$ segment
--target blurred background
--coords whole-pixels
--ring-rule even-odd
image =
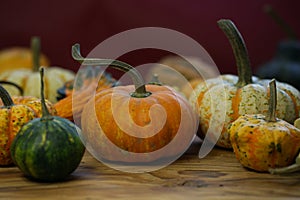
[[[263,0],[245,1],[231,0],[221,1],[213,0],[207,1],[191,0],[187,1],[159,0],[146,1],[136,0],[126,0],[122,1],[110,0],[66,1],[51,0],[37,1],[38,0],[18,1],[2,1],[0,9],[0,22],[1,26],[0,37],[0,50],[13,46],[29,46],[31,36],[40,36],[42,45],[42,52],[48,56],[52,66],[58,66],[76,71],[80,65],[71,59],[71,46],[75,43],[81,43],[82,55],[87,55],[94,47],[109,37],[126,30],[141,27],[163,27],[178,31],[191,37],[204,47],[216,63],[221,73],[236,73],[234,57],[229,42],[216,23],[221,18],[231,19],[236,24],[243,36],[247,46],[253,68],[254,68],[272,58],[279,42],[287,37],[285,33],[263,10],[263,5],[270,4],[276,11],[294,30],[298,35],[300,31],[299,12],[300,0]],[[133,65],[138,65],[157,61],[167,53],[149,49],[131,52],[125,55],[120,59]]]

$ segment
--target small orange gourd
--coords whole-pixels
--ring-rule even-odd
[[[266,172],[271,168],[276,168],[285,167],[293,163],[300,149],[300,130],[291,124],[281,119],[276,118],[276,108],[277,100],[275,79],[270,82],[270,90],[269,109],[267,115],[257,114],[248,114],[240,116],[237,120],[230,124],[228,131],[230,136],[230,140],[235,154],[240,163],[245,167],[255,170],[255,171]]]
[[[4,105],[0,107],[0,165],[4,166],[9,165],[13,163],[10,153],[10,149],[11,143],[23,125],[36,117],[35,113],[29,106],[19,104],[19,105],[14,104],[8,92],[0,85],[0,96]]]

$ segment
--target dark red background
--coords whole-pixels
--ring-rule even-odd
[[[75,70],[79,69],[79,64],[72,60],[70,53],[71,47],[74,43],[80,43],[84,56],[102,41],[113,35],[126,30],[134,28],[151,26],[169,28],[184,33],[199,42],[210,54],[222,73],[236,73],[233,55],[228,41],[216,23],[218,19],[225,18],[233,20],[245,39],[253,68],[270,59],[274,53],[278,42],[286,37],[284,33],[261,9],[267,2],[294,28],[296,32],[300,34],[299,12],[300,4],[298,0],[268,0],[259,0],[247,1],[229,0],[223,1],[211,0],[207,1],[195,0],[178,1],[170,0],[154,0],[150,1],[134,0],[103,0],[69,1],[47,0],[43,1],[30,0],[26,1],[2,1],[0,8],[0,49],[12,46],[28,46],[31,36],[36,35],[40,36],[42,41],[42,51],[51,59],[51,64]],[[134,65],[157,61],[162,54],[156,51],[150,50],[133,52],[123,57],[124,61]]]

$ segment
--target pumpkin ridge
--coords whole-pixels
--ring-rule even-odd
[[[19,82],[23,83],[20,85],[22,85],[23,89],[26,88],[27,88],[27,81],[29,77],[29,74],[28,76],[24,76],[22,80]]]
[[[8,138],[7,147],[10,147],[13,141],[19,130],[17,129],[13,129],[13,127],[18,127],[22,125],[23,124],[24,126],[24,121],[26,121],[30,120],[35,117],[32,109],[26,106],[20,105],[14,105],[6,110],[8,111],[9,123],[8,121],[9,125],[8,130],[10,134],[9,134]],[[14,121],[16,120],[15,116],[16,114],[14,111],[15,109],[22,110],[20,109],[24,110],[24,114],[25,112],[27,113],[25,114],[30,115],[30,114],[26,112],[31,112],[33,114],[29,117],[28,118],[30,119],[21,119],[19,123],[15,125],[14,123],[18,123]],[[19,120],[18,118],[17,120]]]
[[[276,151],[276,147],[279,143],[280,144],[278,140],[280,136],[273,134],[271,134],[273,138],[272,139],[271,141],[274,141],[274,146],[272,148],[272,153],[270,157],[270,165],[269,163],[270,167],[274,168],[273,167],[277,166],[278,160],[278,152]],[[271,123],[273,122],[268,122]],[[268,132],[267,134],[269,134]]]
[[[20,144],[23,147],[17,150],[15,147],[15,143],[12,143],[11,150],[12,153],[13,151],[12,158],[15,163],[17,158],[18,160],[18,157],[24,157],[22,160],[22,162],[18,163],[18,166],[22,167],[24,169],[24,173],[25,175],[29,175],[31,171],[29,167],[24,163],[27,163],[28,161],[28,153],[26,150],[22,151],[19,150],[22,149],[30,149],[30,147],[32,148],[31,144],[32,144],[30,140],[31,140],[32,130],[34,130],[32,127],[32,123],[31,121],[27,123],[26,128],[26,129],[22,127],[20,131],[22,130],[21,136],[22,135],[28,135],[29,137],[27,138],[28,142],[24,142],[24,138],[20,137],[17,134],[16,138],[20,138]]]
[[[199,93],[197,97],[197,103],[196,107],[199,108],[202,103],[202,101],[207,91],[208,92],[212,86],[213,88],[214,86],[214,84],[209,87],[206,85],[207,86],[205,90]]]
[[[29,128],[25,130],[23,135],[28,135],[28,138],[26,140],[30,141],[32,142],[25,142],[25,139],[24,137],[23,142],[23,148],[26,149],[31,149],[31,151],[33,147],[31,145],[36,142],[32,137],[34,134],[34,128],[33,123],[30,122],[27,124],[31,126]],[[24,174],[28,175],[33,174],[35,177],[35,169],[28,167],[31,166],[26,164],[26,163],[30,163],[31,157],[30,151],[25,151],[22,153],[25,157],[24,160],[22,164],[22,169],[24,169],[26,173]],[[18,165],[20,165],[19,162]],[[26,127],[28,127],[27,125]]]
[[[231,100],[232,105],[232,109],[233,111],[231,115],[230,114],[231,120],[237,119],[239,116],[239,107],[241,100],[241,94],[242,88],[237,88],[236,92],[235,90],[235,94],[232,98],[232,102]]]
[[[8,133],[13,133],[11,132],[12,130],[12,119],[11,121],[12,117],[11,119],[12,113],[12,106],[10,109],[6,109],[7,113],[7,116],[9,120],[8,123],[9,124],[8,127]],[[11,146],[11,144],[13,139],[12,135],[14,134],[9,134],[8,136],[7,147]]]
[[[294,109],[296,117],[297,116],[299,116],[299,107],[297,105],[297,99],[295,97],[290,91],[286,90],[285,91],[288,96],[290,96],[291,99],[294,105]]]
[[[256,153],[257,147],[255,146],[259,144],[259,138],[256,136],[259,135],[263,134],[259,128],[260,127],[257,127],[253,129],[253,133],[256,133],[251,135],[252,134],[247,135],[249,136],[249,141],[252,141],[249,144],[252,146],[252,145],[256,145],[251,148],[253,148],[253,151],[249,151],[248,157],[253,160],[253,166],[250,165],[251,167],[256,168],[258,167],[259,159],[257,156],[257,151]]]
[[[289,124],[288,130],[289,129],[291,130],[290,133],[294,138],[295,136],[294,140],[296,141],[297,139],[298,143],[300,144],[300,136],[298,135],[297,134],[297,130],[294,130],[298,128],[294,127],[292,126],[294,125]],[[291,152],[299,152],[300,154],[300,149],[300,145],[299,145],[299,146],[293,145],[291,145]],[[298,156],[293,157],[295,158],[291,158],[289,159],[296,160],[294,159]]]
[[[175,135],[171,135],[173,136],[167,142],[158,143],[154,141],[161,141],[161,138],[164,137],[164,129],[169,126],[171,122],[167,121],[166,122],[161,130],[156,134],[152,136],[145,138],[136,137],[126,133],[122,129],[118,128],[117,129],[114,134],[106,134],[112,131],[106,128],[105,124],[103,124],[104,120],[103,117],[105,116],[100,116],[98,112],[98,122],[103,122],[99,124],[103,131],[105,136],[114,144],[118,147],[126,151],[137,153],[149,153],[160,149],[166,145],[171,142]],[[121,95],[120,100],[117,100],[118,106],[124,106],[123,98],[129,98],[133,101],[145,101],[148,103],[148,98],[152,99],[153,98],[157,98],[155,90],[154,91],[149,88],[149,91],[152,92],[152,95],[146,99],[144,98],[133,98],[129,96],[127,92],[122,91],[120,95]],[[105,101],[110,104],[112,103],[110,97],[113,91],[110,89],[111,93],[104,93],[105,97],[97,94],[97,98],[101,98],[102,103],[103,105]],[[159,96],[159,99],[157,99],[156,102],[163,106],[163,104],[160,100],[164,101],[163,97]],[[112,118],[111,126],[118,127],[116,122]],[[135,116],[130,115],[132,122],[136,123]],[[172,95],[168,93],[163,93],[163,96],[168,95]],[[106,121],[111,121],[106,118],[109,117],[105,115]],[[113,118],[113,115],[108,116]],[[121,136],[122,140],[118,139]],[[96,110],[100,110],[97,107]],[[157,144],[154,146],[151,144]],[[130,143],[132,145],[127,145]],[[97,105],[97,102],[94,103]],[[165,104],[169,102],[165,102]],[[175,128],[178,129],[178,127]],[[154,103],[149,103],[152,104]]]

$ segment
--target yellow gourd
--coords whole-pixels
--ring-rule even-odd
[[[267,172],[271,168],[276,168],[285,167],[293,163],[300,149],[300,130],[291,124],[281,119],[276,118],[276,108],[277,100],[275,79],[270,82],[270,90],[269,109],[267,115],[257,114],[248,114],[240,116],[237,120],[230,124],[228,131],[230,136],[230,140],[236,157],[243,166],[261,172]]]

